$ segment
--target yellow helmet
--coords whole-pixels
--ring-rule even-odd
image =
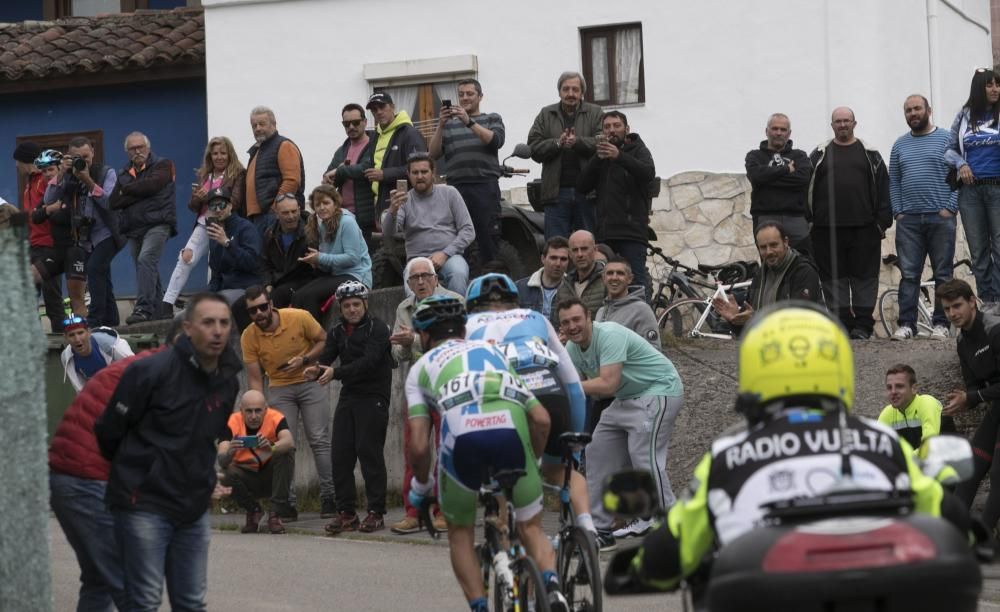
[[[743,334],[739,350],[739,393],[757,395],[760,405],[783,397],[802,396],[823,396],[840,400],[850,412],[853,403],[854,389],[854,366],[851,346],[842,327],[813,304],[799,301],[778,303],[777,308],[763,310]]]

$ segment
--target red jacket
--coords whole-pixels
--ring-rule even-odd
[[[24,192],[23,201],[24,210],[30,218],[33,211],[42,205],[48,182],[42,172],[30,175]],[[33,247],[50,247],[54,246],[49,220],[39,223],[29,223],[29,244]]]
[[[94,422],[104,411],[118,384],[125,369],[134,361],[155,353],[162,349],[154,349],[111,363],[101,370],[84,386],[66,411],[53,436],[49,450],[49,466],[51,470],[79,478],[108,481],[110,465],[100,454],[94,432]]]

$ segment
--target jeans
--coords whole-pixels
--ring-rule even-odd
[[[443,285],[449,289],[464,296],[467,290],[469,279],[469,268],[468,264],[462,255],[458,254],[451,256],[437,272]]]
[[[582,229],[593,232],[596,226],[596,220],[593,202],[577,192],[574,187],[560,187],[557,203],[546,205],[544,215],[544,232],[546,241],[555,236],[568,237],[574,231]]]
[[[300,383],[268,388],[268,395],[271,405],[283,414],[296,443],[296,448],[301,448],[298,425],[301,416],[303,428],[315,461],[322,499],[334,499],[334,487],[331,464],[331,421],[329,387],[322,386],[310,381]],[[289,492],[289,503],[294,506],[295,502],[294,484]]]
[[[136,263],[137,295],[134,312],[156,317],[162,310],[163,291],[159,274],[159,262],[165,243],[170,236],[170,227],[166,225],[158,225],[148,229],[140,238],[130,238],[129,243],[132,256]]]
[[[130,612],[156,612],[160,609],[164,578],[166,582],[170,606],[173,611],[206,611],[208,551],[211,536],[209,516],[207,512],[193,522],[179,523],[163,515],[149,512],[114,510],[115,531],[125,572],[125,584]]]
[[[90,327],[105,326],[115,327],[119,325],[120,319],[116,301],[113,291],[111,272],[111,263],[120,249],[115,243],[114,239],[109,237],[95,245],[88,259],[87,265],[88,285],[91,298],[88,313],[88,323]]]
[[[955,246],[956,219],[954,215],[944,217],[937,213],[903,214],[897,217],[895,241],[901,269],[898,298],[899,304],[899,326],[907,325],[916,333],[918,295],[925,258],[929,255],[936,287],[952,278],[952,270]],[[935,299],[932,324],[948,327],[948,322],[939,299]]]
[[[608,246],[618,254],[627,260],[634,276],[633,285],[641,285],[645,288],[647,297],[651,291],[649,278],[646,265],[647,263],[647,248],[644,242],[629,240],[622,240],[610,239],[605,241]]]
[[[115,606],[120,610],[126,610],[126,597],[122,565],[115,539],[115,526],[113,517],[104,506],[106,481],[84,479],[52,471],[49,476],[51,496],[51,506],[64,533],[75,553],[81,570],[79,598],[76,612],[111,611]]]
[[[978,296],[985,302],[1000,302],[1000,185],[963,185],[959,193],[958,204],[972,261],[974,275],[976,279]]]
[[[209,240],[205,224],[197,223],[194,228],[190,237],[184,248],[192,251],[191,262],[185,263],[180,252],[178,255],[178,259],[163,297],[163,301],[169,304],[174,304],[189,278],[191,271],[208,252]]]
[[[500,200],[501,196],[498,182],[494,180],[490,182],[462,184],[455,185],[463,199],[469,212],[475,231],[477,245],[479,249],[480,261],[483,265],[497,258],[497,239],[500,233],[499,223],[500,213]]]

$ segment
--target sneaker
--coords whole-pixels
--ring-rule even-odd
[[[868,340],[871,336],[870,332],[860,328],[855,328],[850,331],[849,338],[853,340]]]
[[[335,535],[344,532],[358,530],[360,523],[357,513],[351,512],[338,512],[325,526],[325,531],[331,535]]]
[[[332,518],[337,514],[335,502],[333,498],[322,498],[321,503],[320,518]]]
[[[903,325],[896,329],[892,335],[890,340],[897,341],[902,341],[911,339],[914,337],[914,333],[912,329],[907,325]]]
[[[276,513],[283,522],[294,522],[298,520],[298,516],[297,509],[291,505],[285,505],[276,507]]]
[[[365,533],[370,533],[384,529],[385,525],[383,515],[369,510],[364,520],[360,524],[359,531]]]
[[[268,528],[271,534],[285,534],[286,531],[278,514],[274,512],[268,512]]]
[[[950,331],[948,327],[941,325],[935,325],[932,330],[930,336],[932,339],[939,340],[945,340],[949,339],[950,335]]]
[[[569,612],[569,606],[567,601],[563,595],[559,590],[559,585],[558,581],[553,581],[546,584],[547,597],[551,612]]]
[[[246,513],[246,523],[241,529],[241,533],[247,534],[248,533],[257,533],[259,529],[259,523],[263,517],[263,513],[260,508]]]
[[[418,521],[417,517],[404,516],[404,518],[391,526],[390,530],[394,533],[399,534],[411,534],[420,531],[419,521]]]
[[[648,532],[652,527],[653,521],[649,519],[634,518],[621,528],[612,532],[613,538],[639,537]]]
[[[435,529],[439,532],[447,532],[448,528],[447,521],[443,515],[439,514],[440,515],[435,516],[432,522]]]
[[[153,316],[147,313],[140,311],[136,311],[129,315],[126,319],[126,324],[131,325],[135,324],[142,323],[154,320]]]
[[[600,552],[606,552],[615,550],[617,547],[617,543],[614,535],[609,531],[599,530],[597,534],[597,543]]]

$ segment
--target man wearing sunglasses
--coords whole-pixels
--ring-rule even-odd
[[[110,363],[124,359],[134,354],[129,344],[112,329],[107,327],[95,328],[92,333],[85,319],[74,314],[62,322],[66,345],[61,355],[61,361],[67,378],[78,393],[87,381]]]
[[[224,296],[233,308],[234,319],[241,331],[251,323],[244,308],[235,305],[242,300],[246,288],[261,284],[261,237],[251,222],[232,213],[231,193],[228,188],[221,187],[209,192],[206,219],[206,230],[209,240],[209,264],[212,274],[209,289]]]
[[[342,124],[347,136],[341,147],[336,150],[323,178],[324,183],[333,185],[341,192],[343,208],[352,211],[367,241],[374,227],[374,195],[361,163],[372,156],[371,148],[375,142],[375,131],[367,129],[367,121],[364,107],[355,103],[349,103],[342,110]]]

